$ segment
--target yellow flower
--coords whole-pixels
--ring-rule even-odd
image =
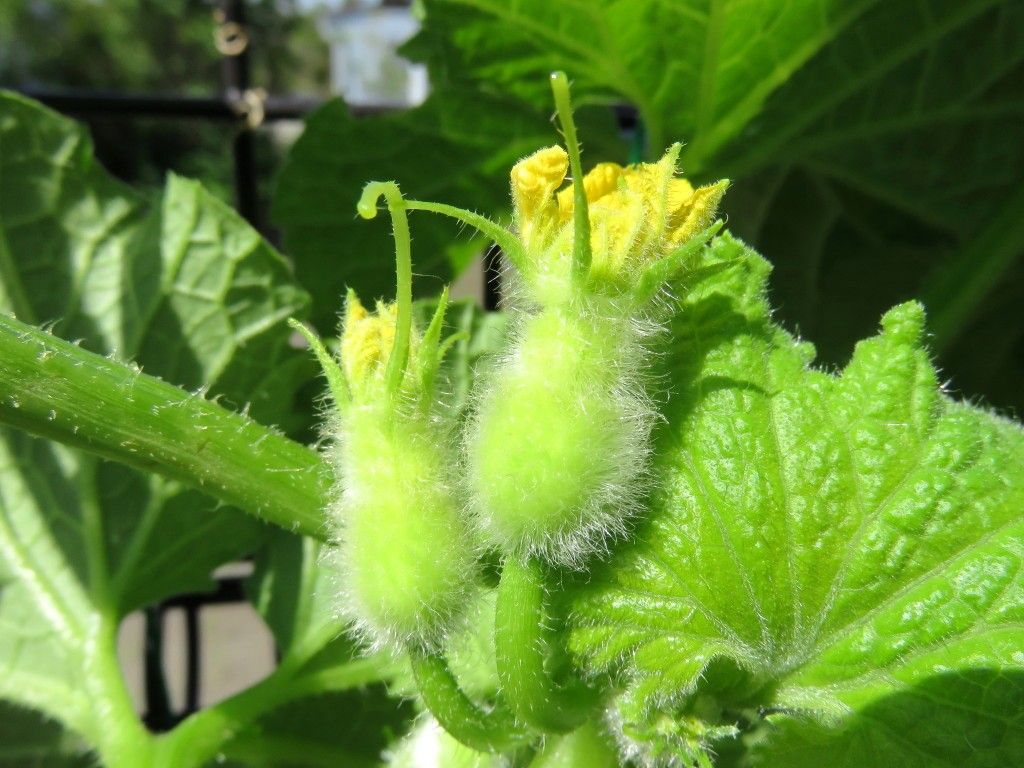
[[[642,163],[624,167],[613,163],[600,163],[583,180],[588,203],[591,232],[592,263],[589,276],[593,284],[610,284],[617,288],[626,288],[643,267],[666,255],[711,224],[727,185],[724,181],[695,189],[685,178],[676,177],[676,162],[680,145],[673,145],[657,163]],[[563,188],[568,167],[568,158],[563,148],[555,146],[538,151],[516,164],[511,173],[514,210],[519,232],[532,266],[540,273],[558,271],[567,264],[573,229],[573,191],[571,186]]]
[[[552,227],[557,226],[558,210],[554,200],[554,193],[563,184],[569,165],[568,155],[562,147],[555,146],[539,150],[515,165],[511,171],[512,197],[520,237],[529,250],[532,243],[546,239],[552,235]]]
[[[369,313],[356,296],[350,293],[346,303],[341,340],[341,356],[342,368],[350,387],[361,389],[370,379],[382,376],[393,347],[397,322],[397,306],[393,303],[377,302],[375,313]]]

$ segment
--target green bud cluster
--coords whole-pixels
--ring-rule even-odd
[[[368,311],[351,292],[346,303],[338,359],[301,325],[327,376],[335,408],[330,423],[338,492],[330,512],[344,609],[370,645],[408,651],[419,690],[440,724],[464,744],[481,751],[504,751],[528,744],[536,732],[569,734],[588,718],[597,696],[578,679],[556,685],[549,672],[545,601],[551,567],[581,568],[625,533],[645,491],[651,429],[657,416],[649,392],[650,339],[662,330],[670,281],[677,289],[703,277],[702,248],[719,226],[711,223],[727,182],[696,188],[676,174],[677,145],[658,162],[624,167],[604,162],[583,176],[564,74],[555,74],[553,86],[568,150],[555,146],[535,152],[511,169],[515,233],[478,215],[442,204],[403,199],[394,183],[370,183],[357,207],[362,216],[372,219],[383,196],[392,215],[397,255],[397,301]],[[475,391],[472,412],[461,434],[445,419],[434,379],[451,339],[440,340],[448,295],[444,294],[430,326],[421,332],[412,320],[409,210],[440,212],[474,226],[500,246],[513,269],[512,326],[507,345]],[[480,709],[462,691],[444,658],[450,634],[476,588],[479,556],[496,550],[503,560],[494,623],[494,655],[504,703]]]

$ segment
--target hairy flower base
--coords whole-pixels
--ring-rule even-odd
[[[452,620],[463,609],[475,569],[473,548],[453,492],[444,480],[447,470],[446,458],[424,420],[394,419],[385,405],[350,407],[341,428],[339,472],[343,492],[331,512],[339,532],[343,603],[362,635],[374,645],[397,647],[410,643],[429,648],[439,643]]]
[[[488,391],[483,395],[471,434],[470,473],[478,520],[486,538],[506,552],[524,550],[558,564],[580,567],[588,555],[607,547],[609,539],[624,531],[626,520],[635,507],[648,449],[647,445],[653,414],[638,373],[644,356],[641,327],[616,313],[602,314],[592,305],[556,308],[523,318],[509,352],[495,371]]]

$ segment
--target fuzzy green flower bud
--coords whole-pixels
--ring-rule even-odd
[[[728,183],[724,181],[698,188],[675,174],[680,145],[673,145],[658,162],[624,166],[601,162],[585,176],[579,175],[580,161],[563,76],[552,79],[569,151],[556,146],[541,149],[516,164],[511,171],[512,201],[518,239],[511,258],[519,274],[523,309],[515,322],[510,347],[481,396],[470,432],[468,455],[470,480],[478,520],[485,538],[506,552],[524,552],[557,564],[579,566],[624,529],[642,494],[654,412],[645,388],[649,338],[662,328],[658,302],[652,301],[674,276],[700,274],[700,252]],[[578,175],[574,185],[564,186],[570,168]]]
[[[424,344],[415,327],[410,334],[410,353],[398,398],[390,396],[386,386],[387,355],[395,344],[397,309],[395,305],[380,303],[372,314],[352,295],[346,306],[341,343],[341,365],[353,396],[349,405],[338,414],[335,461],[341,493],[332,512],[340,539],[339,559],[346,605],[353,615],[358,629],[375,644],[428,646],[437,643],[465,604],[475,560],[456,493],[448,479],[451,464],[450,440],[429,411],[419,407],[418,401],[433,394],[423,390],[423,358],[437,352]]]
[[[400,289],[397,303],[378,302],[375,312],[368,311],[353,292],[349,293],[343,317],[339,360],[335,360],[310,332],[300,327],[318,356],[329,381],[336,410],[329,422],[338,493],[328,515],[338,544],[336,554],[341,583],[342,611],[350,616],[358,632],[374,647],[437,647],[467,603],[476,557],[456,489],[449,477],[455,462],[450,431],[435,410],[434,376],[446,348],[440,337],[448,297],[445,291],[430,326],[421,335],[411,318],[411,264],[408,257],[408,234],[396,186],[378,185],[369,188],[371,198],[384,193],[395,217]]]

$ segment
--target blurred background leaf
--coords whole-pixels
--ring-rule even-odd
[[[178,385],[208,392],[265,423],[282,423],[292,411],[295,390],[311,373],[306,357],[290,347],[286,317],[305,314],[309,297],[296,286],[283,259],[235,213],[194,182],[171,176],[162,196],[144,197],[111,178],[94,160],[90,140],[82,127],[20,96],[0,94],[0,307],[27,322],[41,324],[90,350],[136,364]],[[112,693],[96,689],[110,681],[95,666],[111,662],[92,632],[135,609],[174,594],[211,588],[213,568],[252,550],[265,534],[262,523],[169,480],[140,474],[14,430],[4,429],[0,448],[0,692],[5,698],[38,708],[92,736],[96,744],[105,733],[104,706],[90,703]]]
[[[802,3],[641,0],[637,2],[549,0],[427,0],[425,28],[406,50],[429,64],[434,79],[455,81],[542,107],[549,103],[545,74],[555,67],[568,71],[580,103],[626,103],[636,107],[648,135],[647,156],[658,155],[668,141],[685,141],[681,167],[700,181],[726,176],[735,180],[725,203],[731,229],[757,247],[776,267],[771,293],[784,322],[817,344],[822,359],[835,365],[848,358],[854,340],[869,334],[883,310],[908,297],[923,297],[936,328],[934,344],[954,389],[1006,409],[1024,406],[1024,313],[1017,311],[1024,289],[1021,183],[1024,177],[1024,6],[1011,0],[897,0],[811,0]]]
[[[95,765],[95,760],[84,744],[74,736],[66,732],[58,723],[50,721],[33,711],[16,707],[0,702],[0,768],[88,768]]]

